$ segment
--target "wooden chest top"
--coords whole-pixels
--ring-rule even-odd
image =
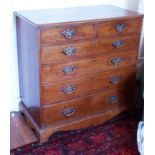
[[[40,26],[52,24],[56,25],[60,23],[77,22],[85,21],[86,22],[97,20],[102,20],[100,19],[107,20],[115,18],[129,18],[135,16],[142,16],[142,14],[135,12],[134,12],[117,7],[110,5],[105,5],[103,6],[92,6],[82,7],[66,8],[43,10],[24,11],[20,11],[17,13],[15,14],[19,14],[22,17],[26,19],[32,23],[37,26]]]

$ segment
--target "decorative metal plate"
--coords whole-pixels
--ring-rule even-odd
[[[75,54],[76,50],[76,49],[72,47],[68,47],[63,50],[65,51],[63,51],[66,56],[70,56]]]
[[[124,41],[122,40],[117,40],[113,42],[112,45],[117,48],[119,48],[123,46],[124,45]]]
[[[73,92],[75,89],[75,87],[71,85],[68,85],[64,87],[62,91],[65,93],[63,94],[69,94],[73,93]]]
[[[76,31],[73,29],[68,29],[62,32],[63,36],[67,39],[71,39],[76,35]]]
[[[115,84],[119,82],[121,78],[119,76],[115,76],[113,77],[112,77],[110,81],[111,81],[111,83]]]
[[[67,108],[63,110],[63,115],[67,116],[68,117],[74,114],[76,111],[74,107],[70,107],[72,108]]]
[[[110,103],[114,103],[118,102],[119,98],[116,96],[111,96],[110,98],[109,96],[109,101]]]
[[[125,24],[121,23],[118,24],[117,25],[116,23],[115,28],[117,32],[121,32],[124,31],[124,30],[126,26]]]
[[[111,60],[111,61],[113,65],[119,65],[121,61],[121,59],[117,57],[116,57]]]
[[[70,74],[74,72],[75,67],[72,65],[73,66],[68,66],[63,68],[63,72],[66,74]]]

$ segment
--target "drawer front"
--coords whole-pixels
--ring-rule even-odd
[[[125,67],[121,69],[117,69],[109,71],[103,72],[89,76],[81,77],[74,78],[70,80],[65,80],[58,82],[46,85],[42,85],[41,92],[41,101],[43,105],[70,99],[81,96],[91,94],[95,92],[100,91],[106,88],[112,88],[120,86],[127,85],[133,82],[135,77],[135,66],[130,66],[132,67]]]
[[[58,44],[67,42],[68,43],[75,40],[90,39],[94,37],[95,35],[95,26],[93,24],[87,25],[84,24],[82,25],[69,26],[63,27],[65,26],[53,28],[42,29],[41,32],[41,44],[43,45]]]
[[[50,125],[50,124],[63,121],[63,122],[68,121],[82,117],[102,111],[104,112],[105,111],[111,110],[119,108],[123,106],[129,106],[131,98],[131,89],[127,88],[128,87],[125,87],[117,89],[112,89],[95,94],[84,97],[81,97],[77,99],[69,100],[71,101],[62,102],[59,104],[55,104],[48,106],[44,106],[43,109],[43,124],[46,125]]]
[[[99,24],[98,25],[97,33],[97,37],[102,37],[114,35],[123,35],[132,34],[130,33],[135,34],[140,34],[141,30],[142,20],[141,16],[140,18],[128,19],[123,19],[107,21],[102,22]]]
[[[126,50],[131,49],[138,49],[139,45],[139,36],[134,36],[128,37],[128,36],[126,37],[117,37],[109,39],[105,39],[94,41],[88,41],[77,43],[70,44],[64,45],[50,46],[42,47],[41,58],[42,56],[42,64],[50,64],[62,62],[66,62],[75,60],[80,59],[86,57],[100,55],[108,52],[115,51],[117,52]],[[119,46],[119,40],[121,44],[121,40],[123,44]]]
[[[67,62],[69,63],[56,64],[45,66],[42,67],[42,82],[44,83],[49,82],[53,82],[62,80],[70,78],[74,78],[81,75],[92,74],[96,74],[94,73],[99,72],[107,70],[114,69],[127,66],[132,65],[136,63],[137,51],[135,50],[130,50],[132,51],[127,51],[116,53],[118,52],[113,52],[110,54],[108,54],[108,53],[99,57],[99,56],[95,58],[85,59],[75,61]]]

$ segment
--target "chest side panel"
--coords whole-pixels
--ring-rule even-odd
[[[39,126],[40,124],[40,92],[39,65],[39,57],[38,32],[38,28],[34,27],[28,22],[21,18],[17,16],[16,15],[17,35],[17,42],[18,54],[19,70],[20,90],[21,101],[22,101],[27,108],[29,112],[33,117]]]

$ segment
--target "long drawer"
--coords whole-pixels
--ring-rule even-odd
[[[107,88],[112,88],[120,86],[129,85],[134,81],[135,75],[135,66],[129,66],[131,67],[126,67],[119,69],[112,70],[103,72],[96,73],[91,75],[92,76],[83,76],[68,80],[64,80],[62,81],[49,84],[42,85],[41,90],[41,101],[43,105],[49,104],[66,100],[85,95],[91,94],[95,92],[100,91]]]
[[[114,37],[107,39],[99,39],[95,41],[86,41],[75,43],[62,45],[50,46],[46,46],[41,48],[41,54],[42,64],[53,64],[55,63],[72,61],[78,59],[84,58],[92,56],[100,55],[105,53],[109,53],[110,54],[109,52],[114,51],[116,52],[123,51],[127,50],[138,49],[139,40],[139,36],[135,35],[133,35],[131,36],[118,37]]]
[[[91,74],[95,74],[96,70],[97,72],[114,69],[127,66],[132,65],[136,63],[137,51],[138,50],[130,50],[132,51],[127,51],[116,53],[118,52],[113,52],[105,54],[104,55],[93,58],[77,60],[78,61],[73,61],[65,63],[62,63],[44,66],[42,68],[42,81],[43,83],[48,82],[53,82],[62,80],[70,78],[74,78],[81,75]]]
[[[60,104],[53,104],[49,106],[44,106],[42,110],[43,110],[43,124],[45,125],[49,125],[53,123],[60,122],[62,121],[63,122],[77,119],[80,117],[88,115],[92,115],[98,112],[102,111],[102,112],[110,110],[117,109],[123,106],[130,106],[131,96],[130,98],[132,90],[127,87],[123,87],[123,88],[116,89],[112,89],[108,90],[95,94],[83,97],[80,97],[80,98],[67,101],[59,103]]]

